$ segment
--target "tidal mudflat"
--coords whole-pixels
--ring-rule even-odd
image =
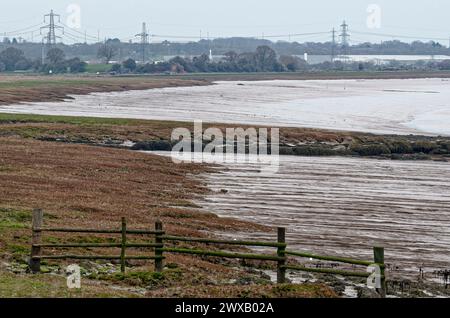
[[[160,88],[148,90],[100,93],[93,93],[89,95],[74,95],[73,99],[62,102],[26,103],[4,106],[0,106],[0,112],[51,115],[70,115],[79,116],[187,121],[200,120],[211,123],[258,125],[270,125],[284,127],[304,127],[367,132],[385,134],[417,134],[450,135],[450,103],[450,83],[448,79],[382,79],[378,80],[307,80],[241,81],[219,82],[209,86]]]

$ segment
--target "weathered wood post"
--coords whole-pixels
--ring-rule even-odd
[[[156,221],[155,224],[155,232],[156,230],[155,239],[155,243],[157,244],[161,244],[161,246],[155,248],[155,257],[159,257],[155,260],[155,272],[163,272],[163,266],[164,268],[162,256],[163,258],[163,250],[162,252],[163,244],[162,233],[163,229],[163,225],[161,221]]]
[[[384,248],[382,247],[375,247],[373,248],[374,256],[374,262],[380,266],[380,271],[381,279],[380,277],[381,288],[377,288],[377,292],[379,293],[381,297],[385,298],[386,296],[386,280],[385,273],[384,252]]]
[[[121,234],[122,234],[121,241],[121,253],[120,257],[121,271],[123,273],[125,273],[126,263],[125,255],[126,245],[126,227],[127,229],[126,222],[126,218],[124,217],[122,217]]]
[[[286,264],[286,260],[279,260],[277,264],[277,283],[280,284],[284,284],[286,281],[286,270],[284,267]],[[286,233],[286,229],[282,227],[278,227],[278,243],[285,244],[286,240],[285,237]],[[286,247],[284,246],[278,246],[277,251],[277,256],[285,258],[285,253]]]
[[[40,271],[41,260],[38,258],[41,254],[41,247],[38,245],[41,244],[41,231],[43,220],[43,211],[40,209],[34,209],[32,213],[32,243],[30,259],[29,266],[32,273],[39,273]]]

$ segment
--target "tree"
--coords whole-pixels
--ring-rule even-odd
[[[284,65],[288,71],[296,72],[297,71],[303,70],[307,70],[308,66],[307,62],[299,57],[293,56],[284,55],[279,58],[280,63]]]
[[[257,69],[260,71],[274,71],[275,69],[278,65],[276,52],[271,48],[268,46],[259,46],[256,51],[256,53],[255,57]]]
[[[226,61],[230,63],[235,63],[238,59],[238,54],[234,51],[229,51],[224,54],[225,58]]]
[[[86,69],[87,64],[79,59],[80,58],[72,58],[74,59],[67,60],[66,63],[67,67],[68,67],[70,72],[73,73],[83,73],[87,70]]]
[[[187,73],[196,72],[192,63],[189,59],[185,59],[179,56],[176,56],[169,61],[170,64],[175,65],[175,64],[180,65],[183,69],[184,72],[189,72]]]
[[[117,73],[121,73],[122,70],[122,66],[123,65],[119,64],[115,63],[117,64],[113,64],[111,68],[111,72]]]
[[[23,58],[18,61],[17,62],[14,67],[16,71],[24,71],[30,69],[32,65],[30,61],[25,58]]]
[[[136,70],[137,66],[136,61],[133,59],[130,58],[128,59],[122,63],[124,69],[131,71],[129,72],[134,72]]]
[[[193,60],[194,67],[200,72],[208,72],[209,55],[203,54],[199,57],[194,57]]]
[[[441,62],[440,62],[438,67],[440,68],[438,69],[445,70],[450,70],[450,60],[445,60]]]
[[[11,47],[0,53],[0,62],[2,62],[3,63],[5,67],[5,71],[14,71],[17,63],[22,60],[25,59],[24,52],[18,49]]]
[[[239,55],[237,65],[237,71],[242,72],[257,72],[256,57],[255,53],[243,53]]]
[[[120,39],[116,38],[112,39],[108,39],[106,42],[106,44],[113,45],[119,45],[121,43]]]
[[[49,50],[47,54],[47,60],[50,64],[55,65],[59,64],[64,62],[65,58],[65,52],[58,48],[53,48]]]
[[[37,71],[37,72],[42,70],[42,59],[36,59],[34,60],[33,60],[31,64],[31,68],[35,71]]]
[[[103,58],[104,59],[106,64],[109,64],[111,60],[115,57],[117,53],[117,49],[111,44],[107,42],[107,43],[102,44],[99,49],[97,54],[99,58]]]

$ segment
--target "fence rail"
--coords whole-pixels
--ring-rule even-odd
[[[308,267],[291,262],[295,257],[299,257],[327,261],[332,261],[347,264],[365,266],[378,265],[381,271],[381,287],[377,290],[383,298],[386,291],[384,253],[384,249],[380,247],[374,247],[374,261],[368,261],[339,257],[317,255],[309,253],[291,251],[287,250],[286,237],[286,228],[278,228],[277,242],[249,241],[227,240],[185,237],[166,235],[161,222],[155,222],[155,230],[133,230],[127,228],[126,218],[122,218],[121,229],[85,229],[51,228],[43,227],[43,211],[38,209],[33,210],[31,255],[30,260],[30,268],[32,272],[40,272],[41,260],[75,259],[96,260],[120,260],[121,271],[125,273],[127,260],[154,260],[155,272],[161,272],[164,267],[164,254],[171,253],[240,259],[262,260],[276,262],[277,270],[277,283],[286,283],[286,270],[340,275],[358,277],[370,277],[369,272]],[[51,244],[42,243],[42,232],[79,233],[106,234],[120,234],[120,242],[110,243],[79,243]],[[224,245],[266,247],[276,248],[276,254],[266,254],[244,253],[216,250],[209,250],[193,248],[184,248],[167,246],[165,242],[186,242],[220,246]],[[48,255],[43,254],[42,250],[48,248],[54,249],[85,248],[115,248],[120,249],[120,255],[78,255],[74,254]],[[152,250],[154,255],[127,255],[127,248],[143,248]],[[153,237],[153,242],[128,242],[129,235],[147,235]]]
[[[37,228],[33,231],[40,232],[50,232],[73,233],[83,233],[106,234],[121,234],[123,230],[113,230],[91,229],[77,229],[71,228],[73,229],[63,228]],[[148,235],[161,235],[166,233],[163,231],[157,231],[135,230],[126,230],[126,234],[134,234],[139,235],[137,234]]]
[[[375,263],[373,262],[367,261],[357,260],[346,258],[327,256],[321,256],[308,253],[286,251],[285,254],[288,255],[314,259],[328,261],[332,261],[349,264],[356,265],[369,266]]]
[[[244,241],[234,241],[236,240],[231,241],[225,240],[207,239],[199,238],[189,238],[173,236],[165,236],[165,235],[161,237],[166,241],[175,241],[190,242],[209,243],[213,244],[234,245],[248,246],[271,247],[286,247],[287,245],[286,243],[272,242]]]

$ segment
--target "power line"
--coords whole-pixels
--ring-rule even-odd
[[[400,38],[407,39],[411,39],[420,40],[418,39],[425,40],[433,40],[444,41],[448,41],[448,38],[430,37],[421,37],[417,36],[401,35],[392,34],[380,33],[364,32],[360,32],[353,30],[352,29],[352,33],[363,35],[382,37]]]
[[[76,29],[70,27],[63,23],[61,23],[66,29],[66,30],[68,29],[75,33],[77,33],[85,38],[89,38],[91,40],[97,40],[98,38],[98,36],[91,35],[86,32],[88,31],[83,32],[79,31]]]
[[[264,39],[271,38],[278,38],[299,37],[304,37],[314,35],[320,35],[329,34],[328,30],[327,32],[321,32],[299,33],[286,34],[270,35],[264,35]],[[200,38],[198,36],[176,35],[166,35],[152,34],[151,36],[155,38],[162,38],[171,39],[169,38],[178,39],[196,39]],[[261,38],[261,36],[234,36],[232,37],[247,39],[252,39]],[[217,37],[215,38],[211,38],[210,40],[218,39]]]
[[[41,23],[34,25],[24,28],[16,30],[3,32],[3,36],[21,35],[22,34],[31,33],[30,29],[34,29],[39,27],[43,24]]]
[[[73,34],[69,32],[65,31],[64,36],[64,38],[71,38],[76,40],[78,42],[76,43],[86,42],[86,38],[84,38],[80,36]]]
[[[327,34],[330,32],[312,32],[310,33],[296,33],[292,34],[276,35],[265,35],[264,38],[279,38],[296,37],[300,37],[314,35],[318,35]]]
[[[64,37],[64,38],[72,41],[74,45],[75,44],[80,43],[80,40],[79,39],[74,37],[69,34],[70,33],[65,32]]]
[[[14,36],[34,39],[37,31],[42,34],[45,29],[44,42],[49,46],[55,45],[58,38],[61,38],[56,34],[57,30],[61,30],[65,38],[73,40],[83,40],[84,42],[93,41],[98,41],[99,37],[88,33],[88,31],[82,32],[79,30],[71,28],[60,21],[60,16],[56,14],[52,11],[44,16],[44,23],[36,24],[26,27],[10,31],[0,32],[5,37],[10,37]],[[343,55],[348,48],[349,44],[350,33],[358,35],[398,39],[427,40],[448,43],[450,48],[450,39],[442,36],[432,37],[403,34],[399,34],[370,32],[366,32],[350,29],[345,20],[340,27],[340,34],[338,36],[335,29],[332,32],[332,57],[337,55],[338,42],[337,35],[343,48]],[[142,52],[142,58],[144,62],[147,59],[150,36],[156,39],[179,39],[181,43],[184,40],[198,40],[198,35],[168,35],[154,34],[150,35],[145,26],[143,25],[142,33],[136,34],[141,38]],[[325,32],[294,33],[278,34],[265,34],[263,39],[283,39],[300,38],[304,39],[311,36],[329,35],[329,31]],[[237,38],[252,39],[260,39],[261,35],[256,36],[232,36]],[[220,37],[215,38],[207,36],[208,40],[214,40]],[[133,39],[131,37],[126,40]],[[67,36],[64,35],[67,31]]]

